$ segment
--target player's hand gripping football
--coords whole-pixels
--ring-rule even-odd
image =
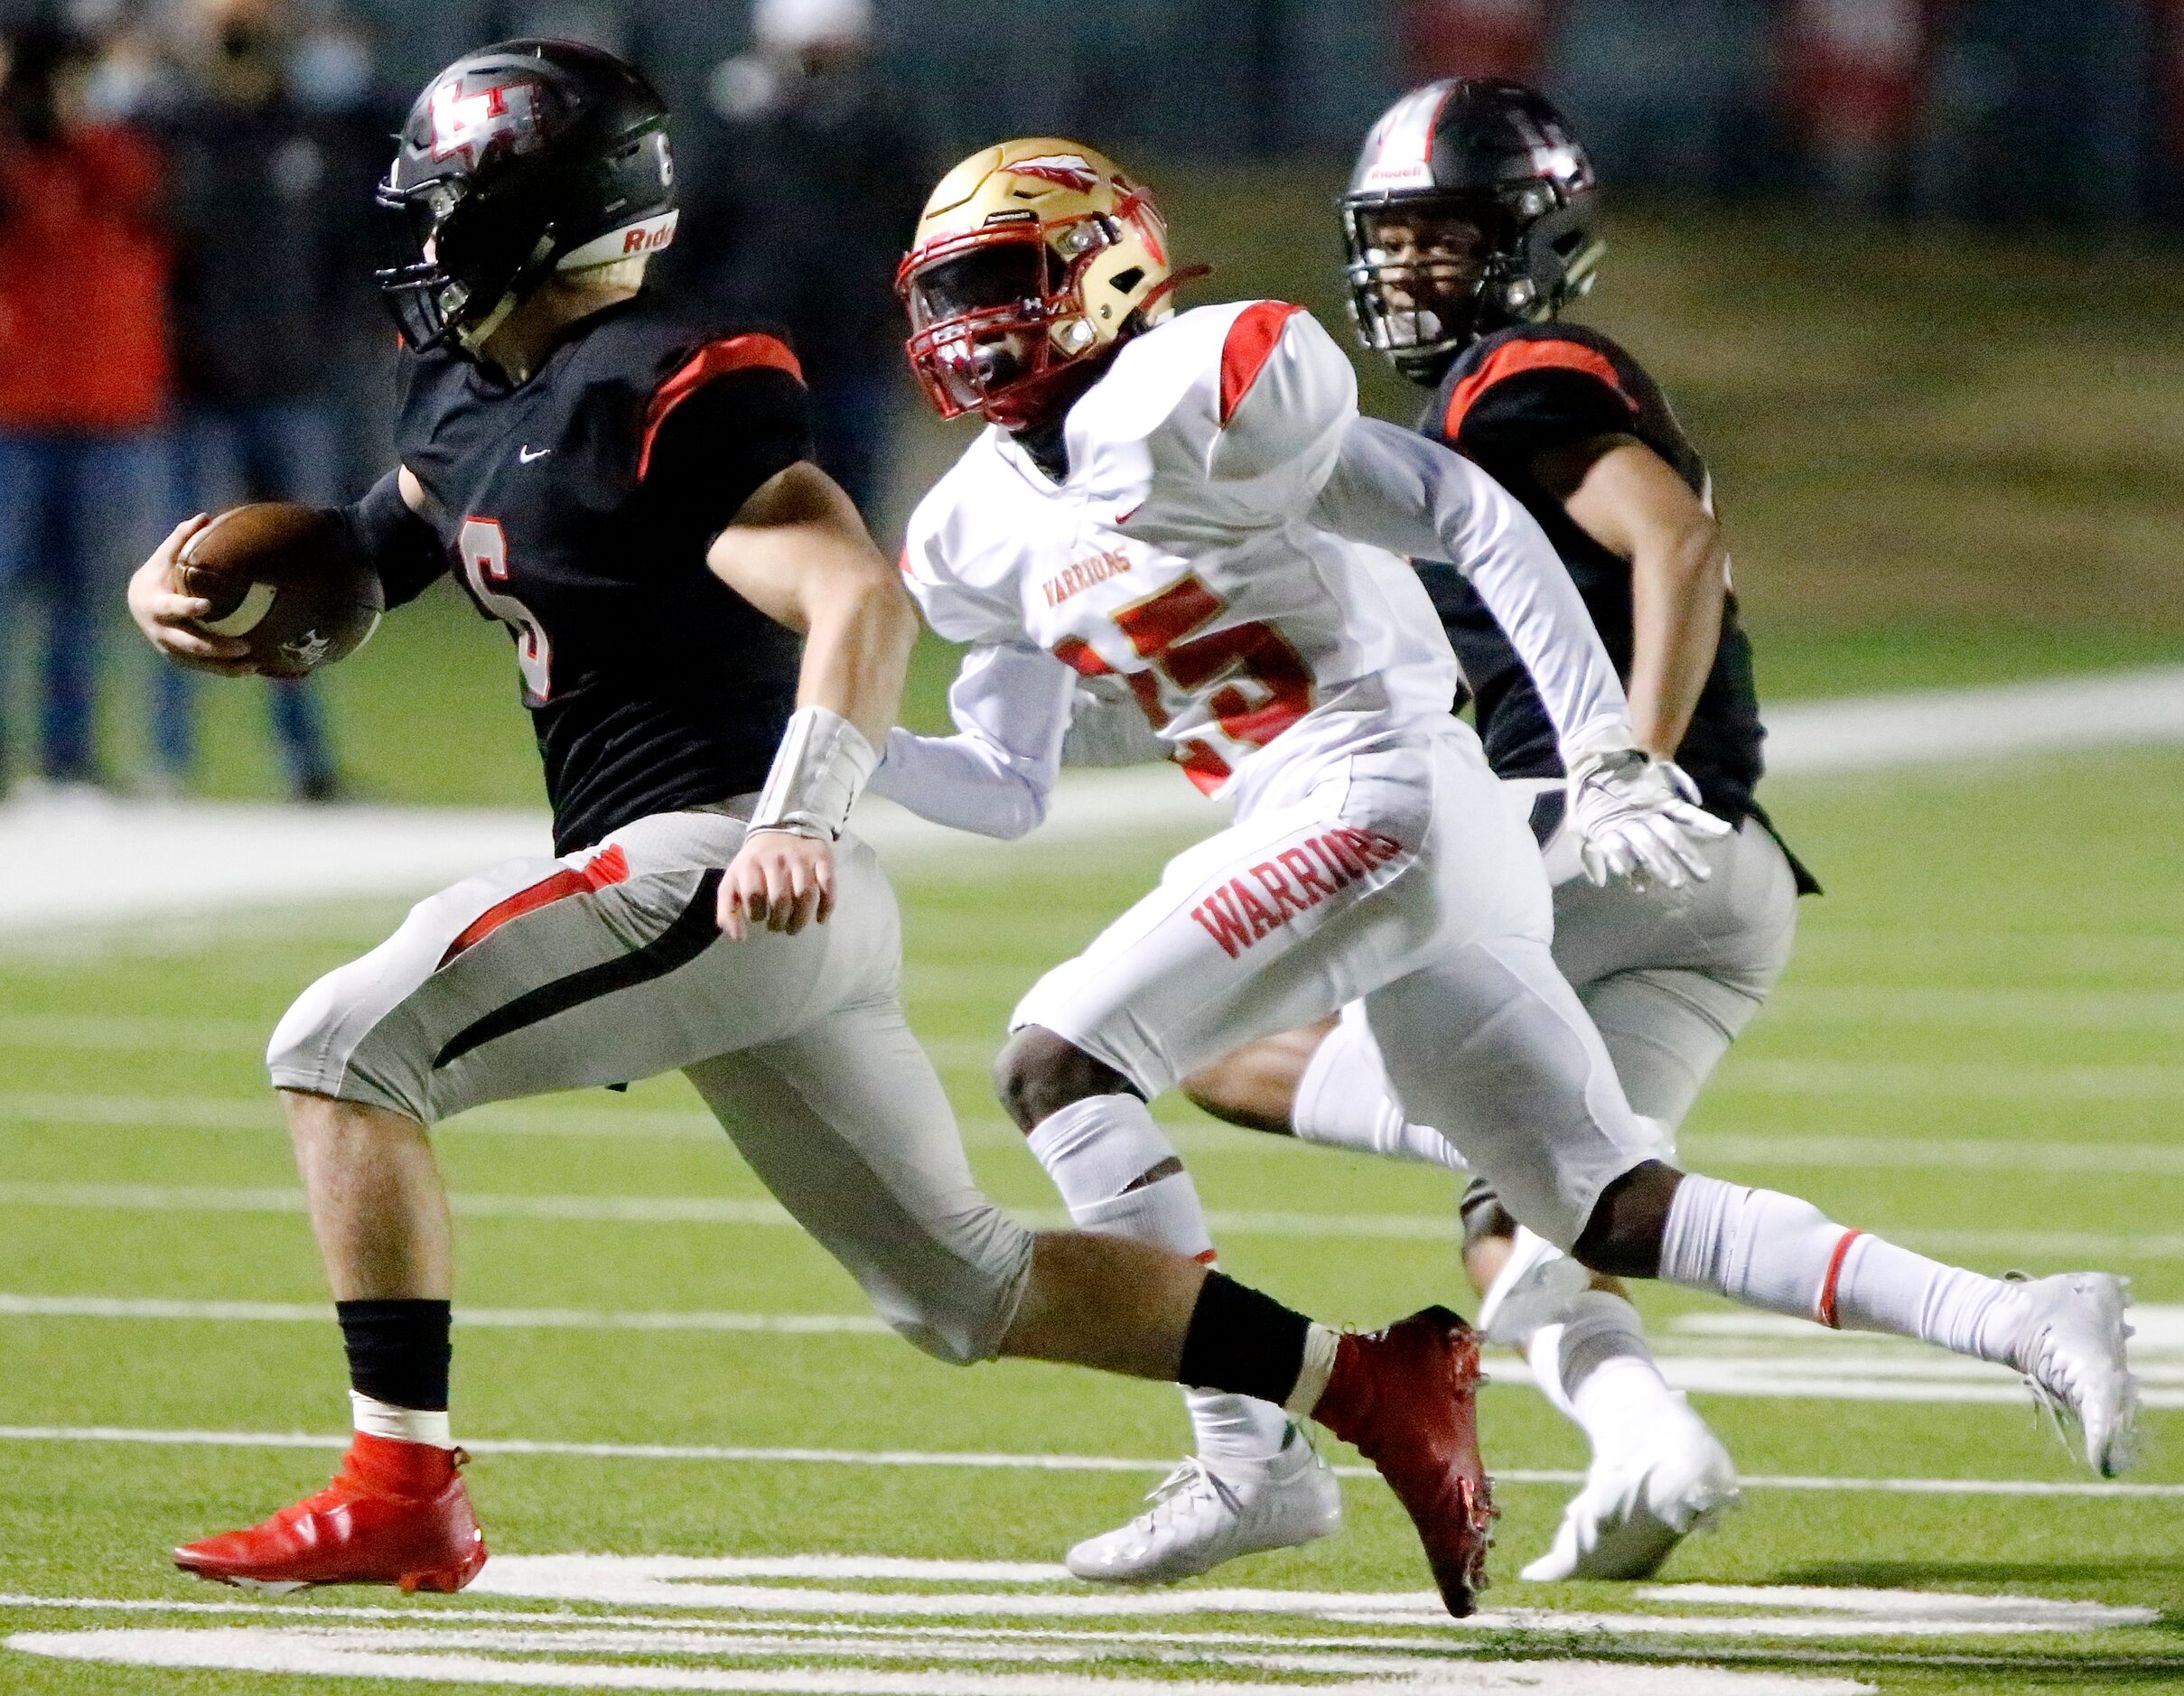
[[[1705,845],[1731,834],[1731,826],[1701,809],[1694,784],[1674,762],[1657,759],[1632,747],[1588,753],[1573,765],[1568,778],[1569,813],[1585,876],[1597,887],[1621,879],[1640,889],[1655,883],[1672,890],[1710,877]]]
[[[177,586],[179,557],[190,540],[211,522],[210,515],[199,514],[177,526],[132,577],[127,589],[127,603],[132,618],[152,645],[165,657],[185,666],[229,676],[247,675],[256,668],[248,660],[249,645],[242,639],[211,635],[192,623],[213,610],[210,601],[182,593]]]
[[[718,896],[717,915],[721,929],[731,940],[742,941],[752,926],[793,936],[812,923],[825,923],[833,912],[835,881],[833,843],[818,837],[777,828],[751,831],[723,875]]]

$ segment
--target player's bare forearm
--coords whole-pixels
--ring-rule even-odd
[[[1659,759],[1675,758],[1715,659],[1726,593],[1727,556],[1717,525],[1704,517],[1684,533],[1641,545],[1632,560],[1633,656],[1628,689],[1633,724],[1639,745]]]
[[[755,492],[707,552],[710,569],[761,611],[806,638],[798,688],[798,720],[813,708],[845,722],[868,745],[863,758],[882,743],[897,712],[919,620],[896,572],[878,552],[849,499],[816,467],[801,461],[779,473]],[[725,871],[719,897],[719,919],[727,936],[739,940],[754,926],[792,934],[830,917],[835,890],[832,840],[870,766],[846,782],[804,766],[794,722],[742,848]],[[816,785],[834,796],[824,823],[812,821],[789,792]],[[779,791],[781,823],[770,822],[769,800]]]
[[[1638,745],[1657,757],[1672,759],[1684,737],[1715,657],[1727,588],[1728,559],[1721,530],[1699,496],[1657,452],[1629,436],[1609,436],[1541,455],[1535,468],[1544,484],[1561,497],[1570,517],[1603,547],[1630,562],[1632,576],[1633,652],[1627,688],[1633,727]]]
[[[798,687],[798,706],[821,706],[841,715],[877,747],[895,720],[919,620],[897,573],[879,552],[846,496],[816,467],[800,461],[761,486],[709,550],[708,563],[714,573],[761,611],[807,638]]]

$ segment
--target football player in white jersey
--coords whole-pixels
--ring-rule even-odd
[[[1457,677],[1448,642],[1406,558],[1443,559],[1462,571],[1522,657],[1555,726],[1574,841],[1589,875],[1685,886],[1727,829],[1686,800],[1678,771],[1636,747],[1620,685],[1575,588],[1538,525],[1486,474],[1420,435],[1358,415],[1349,362],[1309,313],[1269,301],[1174,312],[1167,230],[1147,191],[1082,144],[1042,137],[982,149],[935,189],[901,271],[914,369],[943,415],[977,411],[990,424],[917,510],[901,564],[935,630],[972,648],[950,698],[958,736],[891,735],[873,787],[931,818],[1001,837],[1022,834],[1043,815],[1078,678],[1119,676],[1194,782],[1235,806],[1233,825],[1171,861],[1157,888],[1024,996],[996,1067],[996,1089],[1081,1225],[1212,1256],[1196,1191],[1146,1104],[1188,1073],[1258,1037],[1306,1025],[1359,1000],[1408,1115],[1443,1131],[1525,1225],[1598,1272],[1668,1281],[1825,1323],[1914,1336],[2019,1369],[2081,1424],[2087,1459],[2105,1474],[2123,1464],[2135,1406],[2118,1280],[2089,1274],[2021,1286],[1952,1269],[1833,1223],[1805,1201],[1674,1170],[1628,1104],[1601,1039],[1552,960],[1550,893],[1534,841],[1489,772],[1476,735],[1447,712]],[[1214,1534],[1083,1575],[1162,1579],[1332,1530],[1339,1513],[1331,1475],[1280,1410],[1230,1395],[1192,1394],[1199,1455],[1177,1486],[1209,1502]]]

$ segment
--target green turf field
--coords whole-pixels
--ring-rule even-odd
[[[1489,1461],[1507,1475],[1496,1610],[1469,1629],[1355,1598],[1269,1598],[1261,1591],[1417,1592],[1425,1576],[1392,1497],[1373,1479],[1352,1480],[1342,1538],[1223,1572],[1224,1596],[1114,1603],[1032,1570],[887,1569],[855,1557],[1041,1563],[1125,1514],[1184,1440],[1168,1392],[1036,1366],[944,1367],[862,1328],[775,1332],[716,1328],[863,1312],[853,1285],[795,1231],[768,1220],[760,1191],[677,1082],[479,1113],[439,1138],[461,1218],[457,1433],[484,1449],[471,1471],[501,1593],[403,1602],[368,1592],[322,1598],[361,1615],[251,1602],[182,1580],[163,1563],[167,1545],[261,1514],[324,1477],[331,1448],[178,1444],[162,1433],[339,1433],[345,1424],[338,1344],[255,1055],[294,990],[382,935],[392,910],[314,909],[212,927],[11,942],[0,967],[0,1628],[56,1650],[278,1665],[280,1673],[119,1666],[0,1650],[0,1691],[42,1693],[458,1690],[479,1683],[1031,1696],[1178,1680],[1195,1689],[1713,1691],[1714,1673],[1859,1682],[1890,1691],[2183,1690],[2184,1153],[2172,1133],[2184,1096],[2184,897],[2170,871],[2184,826],[2184,754],[2144,752],[1778,787],[1778,815],[1825,879],[1787,986],[1695,1113],[1684,1146],[1692,1164],[1804,1191],[1841,1216],[1993,1269],[2097,1263],[2133,1275],[2147,1318],[2148,1458],[2129,1492],[2095,1493],[1998,1375],[1957,1375],[1905,1347],[1722,1325],[1725,1309],[1650,1291],[1643,1306],[1675,1368],[1741,1392],[1697,1395],[1753,1481],[1741,1513],[1677,1555],[1659,1589],[1524,1586],[1513,1574],[1547,1539],[1580,1448],[1531,1389],[1507,1383],[1484,1395]],[[1052,1195],[986,1096],[983,1070],[1013,995],[1143,887],[1173,841],[1042,849],[1034,842],[904,875],[912,1018],[943,1065],[983,1176],[1003,1201],[1047,1217]],[[1333,1319],[1370,1324],[1456,1291],[1446,1179],[1210,1126],[1171,1114],[1237,1272]],[[678,1595],[652,1568],[540,1566],[508,1556],[746,1557],[758,1596]],[[1143,1470],[881,1463],[939,1454],[1142,1458]],[[746,1316],[699,1328],[607,1328],[612,1314]],[[1872,1589],[1938,1594],[1917,1618],[1872,1617]],[[570,1453],[583,1444],[693,1446],[710,1454]],[[1686,1589],[1694,1585],[1829,1587],[1831,1595]],[[801,1460],[717,1449],[845,1451]],[[217,1319],[203,1302],[274,1304]]]

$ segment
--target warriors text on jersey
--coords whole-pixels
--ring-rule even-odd
[[[507,624],[514,640],[554,808],[556,853],[582,848],[637,818],[760,789],[794,704],[799,642],[724,585],[705,564],[705,548],[760,486],[809,451],[801,374],[785,344],[761,332],[724,333],[692,326],[644,295],[583,321],[524,384],[509,386],[478,366],[442,353],[410,358],[398,434],[400,459],[427,491],[429,521],[481,611]],[[390,604],[416,595],[425,582],[387,582]]]
[[[1306,521],[1356,413],[1354,372],[1311,315],[1274,302],[1192,310],[1133,340],[1067,416],[1067,472],[1057,483],[1008,433],[990,427],[919,507],[910,527],[902,565],[933,629],[951,640],[1047,649],[1085,676],[1121,674],[1193,780],[1209,792],[1221,789],[1276,738],[1293,753],[1328,752],[1392,726],[1445,716],[1455,671],[1414,573],[1386,551],[1345,540]]]
[[[1650,377],[1611,340],[1580,325],[1558,323],[1514,327],[1479,340],[1453,365],[1419,427],[1482,467],[1522,502],[1547,532],[1574,581],[1619,674],[1627,678],[1633,660],[1631,566],[1596,542],[1539,481],[1533,464],[1539,452],[1616,434],[1632,436],[1661,456],[1698,495],[1710,495],[1706,469]],[[1507,778],[1561,774],[1554,728],[1515,649],[1471,587],[1453,571],[1428,562],[1420,567],[1476,702],[1478,727],[1495,772]],[[1761,774],[1761,728],[1753,686],[1750,653],[1732,592],[1725,603],[1717,654],[1676,759],[1696,782],[1708,810],[1733,823],[1756,811],[1752,792]]]

